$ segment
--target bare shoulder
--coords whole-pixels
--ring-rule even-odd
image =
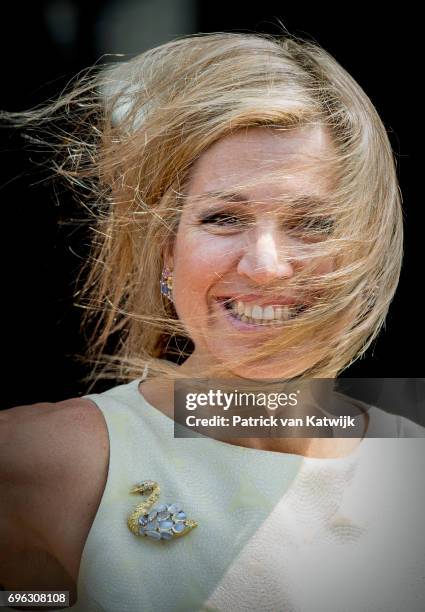
[[[0,537],[6,545],[0,555],[0,584],[9,588],[47,588],[46,580],[57,586],[62,574],[64,583],[76,581],[82,550],[99,505],[106,482],[109,459],[109,438],[103,415],[94,403],[87,399],[72,398],[58,403],[39,403],[17,407],[0,412]],[[23,564],[28,566],[27,576],[22,578]],[[39,575],[31,575],[37,566]],[[15,574],[19,567],[19,577]]]
[[[40,485],[49,481],[52,477],[70,475],[78,465],[87,461],[93,462],[108,450],[108,439],[106,425],[101,411],[88,399],[72,398],[56,403],[40,403],[15,407],[0,413],[0,469],[4,477],[11,476],[27,478],[31,483]]]
[[[100,411],[97,407],[91,400],[83,398],[71,398],[58,402],[43,402],[19,406],[5,410],[0,412],[0,423],[2,427],[9,428],[9,434],[13,430],[15,434],[23,433],[26,427],[39,427],[41,431],[47,431],[51,427],[67,426],[72,424],[77,428],[84,424],[84,430],[76,429],[76,434],[83,433],[87,426],[89,431],[102,430],[103,422],[103,418]]]

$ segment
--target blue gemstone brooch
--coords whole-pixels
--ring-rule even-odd
[[[145,481],[134,486],[130,491],[131,494],[149,495],[148,499],[137,506],[128,518],[127,523],[130,530],[135,536],[146,536],[156,540],[170,540],[185,535],[197,526],[197,522],[188,519],[180,504],[175,503],[169,504],[162,504],[155,507],[152,507],[158,499],[160,494],[160,485],[155,481]]]

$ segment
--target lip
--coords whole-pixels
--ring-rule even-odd
[[[223,313],[230,324],[237,329],[242,331],[246,331],[252,333],[269,333],[274,332],[276,328],[281,328],[284,322],[271,325],[264,325],[260,324],[246,323],[237,319],[231,315],[222,302],[227,298],[218,298],[215,302],[221,313]],[[226,297],[229,299],[229,296]]]
[[[250,294],[245,295],[241,294],[237,294],[234,296],[218,296],[215,298],[219,301],[231,300],[234,301],[241,301],[245,303],[249,303],[252,302],[260,306],[275,305],[277,306],[282,305],[296,305],[305,302],[301,299],[296,299],[288,297],[270,298],[265,300],[262,296],[258,295]]]

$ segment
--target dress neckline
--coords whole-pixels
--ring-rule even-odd
[[[182,440],[203,439],[210,447],[219,445],[223,452],[248,458],[254,457],[272,457],[283,460],[290,458],[293,460],[303,461],[306,465],[315,466],[335,466],[356,461],[365,448],[368,442],[367,433],[371,427],[371,420],[374,410],[368,410],[369,418],[368,427],[360,441],[353,451],[341,457],[310,457],[294,453],[286,453],[278,451],[260,449],[230,444],[198,433],[195,438],[175,438]],[[129,388],[135,393],[139,401],[141,400],[150,410],[150,414],[165,424],[174,425],[174,420],[156,407],[147,401],[140,389],[140,385],[145,379],[145,377],[139,377],[128,384]]]

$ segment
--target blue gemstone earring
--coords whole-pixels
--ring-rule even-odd
[[[173,303],[172,291],[173,293],[173,279],[171,271],[165,266],[162,272],[160,283],[161,294],[165,296]]]

